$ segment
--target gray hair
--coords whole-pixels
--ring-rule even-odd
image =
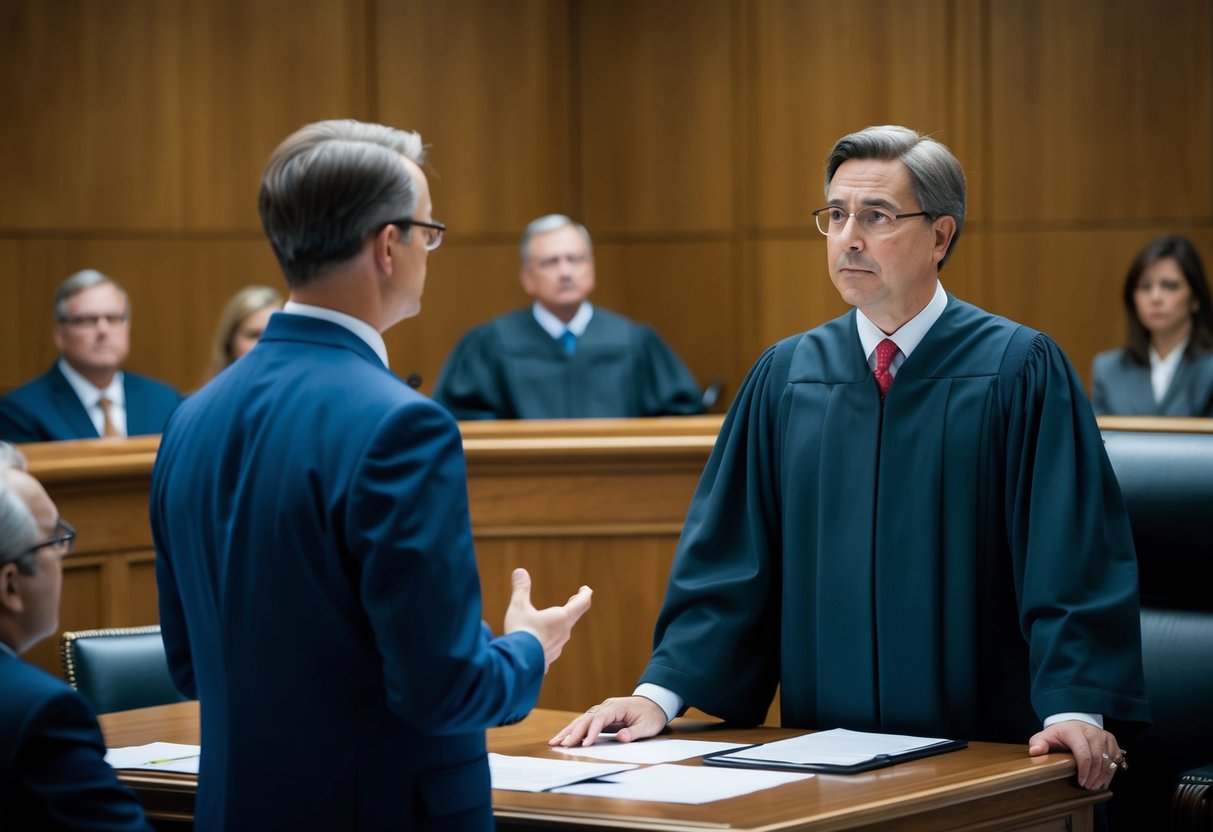
[[[947,251],[938,265],[939,270],[947,262],[960,236],[964,223],[966,207],[966,186],[964,172],[959,162],[946,146],[932,138],[901,126],[887,125],[869,127],[861,131],[844,136],[836,142],[826,160],[825,179],[825,192],[828,198],[831,181],[838,168],[849,159],[901,160],[910,172],[914,194],[921,209],[932,219],[949,215],[956,220],[956,229]]]
[[[283,141],[272,153],[262,176],[258,202],[262,225],[290,286],[304,285],[327,266],[347,261],[357,253],[367,235],[391,221],[412,217],[417,208],[419,187],[401,161],[401,155],[419,165],[424,163],[425,153],[420,134],[348,119],[321,121],[304,126]]]
[[[592,241],[588,231],[583,225],[562,214],[548,214],[534,220],[525,228],[520,241],[520,252],[521,260],[524,265],[528,262],[530,241],[535,235],[552,231],[568,226],[572,226],[577,229],[584,239],[587,247],[587,253],[592,253]]]
[[[13,447],[0,441],[0,566],[14,561],[22,573],[34,574],[34,557],[22,554],[37,542],[38,532],[37,523],[27,504],[9,485],[9,470],[24,470],[24,457]]]
[[[56,321],[63,321],[67,315],[66,305],[69,298],[87,289],[106,283],[112,285],[119,291],[123,298],[128,316],[131,312],[129,297],[125,289],[112,278],[94,269],[85,269],[74,273],[65,279],[59,286],[56,293],[54,311]]]

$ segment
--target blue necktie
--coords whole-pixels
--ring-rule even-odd
[[[560,336],[559,340],[561,343],[567,355],[571,356],[574,352],[576,347],[576,335],[567,328]]]

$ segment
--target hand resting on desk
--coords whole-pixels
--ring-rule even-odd
[[[665,728],[667,721],[665,711],[653,701],[643,696],[608,698],[574,720],[551,739],[548,744],[554,746],[572,747],[579,744],[587,747],[593,745],[599,734],[605,730],[617,730],[616,741],[627,742],[655,736]]]

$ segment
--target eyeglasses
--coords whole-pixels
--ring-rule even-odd
[[[573,266],[579,266],[588,263],[592,256],[587,252],[562,255],[556,255],[532,262],[531,265],[539,270],[548,271],[557,268],[562,259],[566,261]]]
[[[77,535],[76,530],[66,521],[61,518],[57,521],[55,530],[56,534],[48,540],[35,544],[19,554],[18,558],[29,556],[44,548],[56,547],[62,549],[61,555],[66,555],[70,553]]]
[[[423,229],[423,234],[427,251],[435,251],[441,244],[446,227],[442,222],[425,222],[410,218],[388,221],[385,225],[395,225],[403,232],[407,232],[410,226],[417,226]]]
[[[867,235],[878,236],[887,236],[897,229],[897,220],[911,217],[924,216],[930,217],[929,213],[923,211],[899,214],[894,214],[885,209],[877,207],[867,207],[855,212],[848,212],[837,206],[826,206],[812,212],[819,230],[824,236],[836,235],[842,232],[851,217],[855,217],[861,231]]]
[[[83,315],[66,316],[59,318],[59,322],[68,326],[80,328],[96,328],[103,319],[111,327],[119,327],[129,322],[129,314],[123,314]]]

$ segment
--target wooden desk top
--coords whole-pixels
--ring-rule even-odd
[[[1107,798],[1108,792],[1090,793],[1075,785],[1073,758],[1060,754],[1030,759],[1024,746],[972,742],[968,748],[858,775],[840,776],[825,775],[736,798],[699,805],[687,805],[495,790],[492,796],[499,829],[558,829],[679,830],[734,829],[761,832],[900,829],[904,830],[976,829],[1091,830],[1091,805]],[[198,703],[190,702],[100,716],[108,747],[119,747],[159,741],[198,743]],[[488,731],[488,748],[497,753],[568,759],[547,749],[546,740],[577,714],[563,711],[537,710],[520,724]],[[124,771],[119,778],[139,793],[153,818],[188,818],[197,781],[193,776]],[[675,722],[675,737],[752,742],[770,741],[802,732],[778,728],[722,729],[714,724],[681,720]]]

